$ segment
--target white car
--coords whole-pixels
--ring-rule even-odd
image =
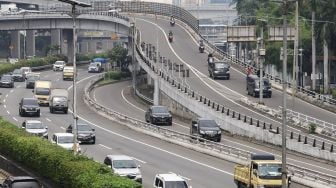
[[[25,120],[22,124],[22,128],[26,130],[25,131],[31,134],[42,137],[48,139],[48,127],[44,125],[41,121],[35,120]]]
[[[102,66],[101,62],[92,62],[89,64],[88,71],[89,72],[98,72],[98,73],[102,72]]]
[[[176,174],[172,173],[169,173],[165,174],[157,174],[155,177],[153,187],[156,188],[188,188],[192,188],[191,186],[189,187],[188,186],[185,180],[180,176]]]
[[[29,67],[23,67],[19,68],[21,69],[25,77],[26,78],[28,74],[32,73],[32,69]]]
[[[52,138],[51,142],[60,146],[65,149],[70,150],[74,150],[74,135],[71,133],[54,133],[52,137]],[[81,152],[81,148],[79,147],[79,143],[77,143],[76,148],[77,148],[77,152],[79,153]]]
[[[65,65],[66,65],[65,61],[56,61],[53,65],[53,71],[63,71]]]
[[[131,179],[140,183],[142,183],[142,177],[140,169],[140,166],[135,163],[134,159],[128,156],[124,155],[107,155],[104,161],[104,165],[105,164],[111,168],[114,173],[119,175],[121,176],[125,176]]]

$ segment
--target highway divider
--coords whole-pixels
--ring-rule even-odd
[[[137,119],[128,116],[103,106],[90,97],[90,93],[94,88],[97,82],[103,78],[97,77],[87,84],[85,88],[84,100],[87,106],[101,115],[111,120],[126,126],[132,129],[152,136],[163,140],[172,143],[207,154],[239,164],[246,164],[251,154],[249,151],[247,151],[222,144],[202,139],[203,138],[196,137],[171,130],[158,126],[153,125]],[[336,187],[336,177],[330,175],[304,168],[290,164],[288,164],[288,169],[292,177],[292,181],[315,188]],[[186,92],[182,87],[176,92],[177,84],[160,79],[160,82],[166,90],[162,90],[169,96],[176,95],[172,98],[176,101],[176,97],[191,103],[202,109],[210,110],[201,106],[197,106],[197,103],[203,105],[204,103],[194,99],[196,102],[190,100],[191,94]],[[147,72],[153,76],[160,73],[155,68],[155,66],[142,66]],[[143,60],[144,57],[137,53],[136,56],[139,63],[149,63]],[[240,124],[237,120],[231,120],[232,122],[228,122],[225,126],[235,127],[235,123]],[[267,130],[263,130],[263,136],[272,137],[275,135],[269,135]],[[167,93],[165,92],[171,91],[171,93]],[[217,115],[221,113],[217,111]],[[231,118],[227,116],[227,120]],[[237,131],[241,131],[237,127]],[[261,128],[253,128],[257,130]],[[248,125],[250,127],[254,126]]]

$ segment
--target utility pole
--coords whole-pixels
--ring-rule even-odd
[[[296,90],[296,86],[298,85],[299,78],[298,80],[298,51],[299,33],[299,29],[298,16],[299,12],[298,10],[299,4],[298,0],[296,0],[296,5],[295,22],[295,36],[294,43],[293,60],[293,83],[292,81],[293,87],[293,95],[295,95]]]
[[[316,0],[312,0],[312,32],[312,71],[311,75],[312,83],[312,90],[315,91],[316,89],[316,47],[315,30],[315,18],[316,4]]]
[[[287,106],[286,101],[287,81],[287,16],[288,2],[287,0],[283,0],[284,9],[283,20],[283,74],[283,96],[282,117],[282,188],[287,188],[287,179],[286,150],[286,131],[287,133],[286,124],[286,114]]]

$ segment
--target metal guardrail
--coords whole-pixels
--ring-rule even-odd
[[[142,99],[149,103],[153,104],[153,102],[154,104],[153,99],[151,99],[142,94],[136,89],[135,90],[135,94]]]
[[[117,122],[128,126],[132,128],[158,138],[198,151],[211,155],[222,158],[226,160],[241,164],[246,164],[251,154],[251,152],[243,150],[229,146],[223,144],[205,140],[201,138],[181,133],[168,129],[153,125],[137,119],[128,116],[105,107],[94,100],[89,95],[94,86],[101,78],[90,81],[85,88],[85,92],[84,97],[86,104],[91,108],[97,111],[112,120]],[[318,186],[316,187],[331,186],[336,187],[336,177],[326,174],[301,167],[291,164],[287,164],[290,174],[294,177],[293,180],[311,186],[311,182],[317,183],[322,186]]]

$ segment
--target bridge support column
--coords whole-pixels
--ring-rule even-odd
[[[26,33],[27,37],[26,35],[26,50],[27,54],[25,55],[30,56],[35,56],[35,30],[27,30]]]
[[[159,105],[160,88],[159,79],[159,77],[157,76],[155,76],[154,81],[154,91],[153,102],[154,104],[152,105]]]
[[[20,35],[19,31],[11,31],[11,43],[10,47],[11,53],[10,53],[12,58],[16,58],[20,59]]]
[[[110,44],[110,40],[106,40],[102,41],[102,48],[104,52],[106,52],[111,49],[112,49],[112,46]]]
[[[51,45],[54,46],[59,46],[59,50],[57,50],[57,54],[60,54],[62,49],[61,43],[62,45],[63,41],[62,39],[61,41],[61,30],[59,29],[52,29],[51,32]],[[56,53],[55,51],[54,53]]]
[[[72,64],[73,62],[73,49],[74,51],[73,44],[73,30],[72,30],[66,29],[68,30],[63,30],[63,35],[66,39],[67,43],[67,52],[66,54],[68,58],[68,63]],[[62,52],[63,54],[63,51]]]
[[[87,54],[89,50],[88,47],[89,49],[89,45],[87,41],[82,41],[80,47],[80,53],[85,54]]]
[[[153,81],[152,83],[152,79],[150,75],[148,73],[147,75],[147,85],[152,85]]]
[[[89,52],[92,53],[96,53],[97,47],[97,41],[93,40],[90,40],[89,43]]]

